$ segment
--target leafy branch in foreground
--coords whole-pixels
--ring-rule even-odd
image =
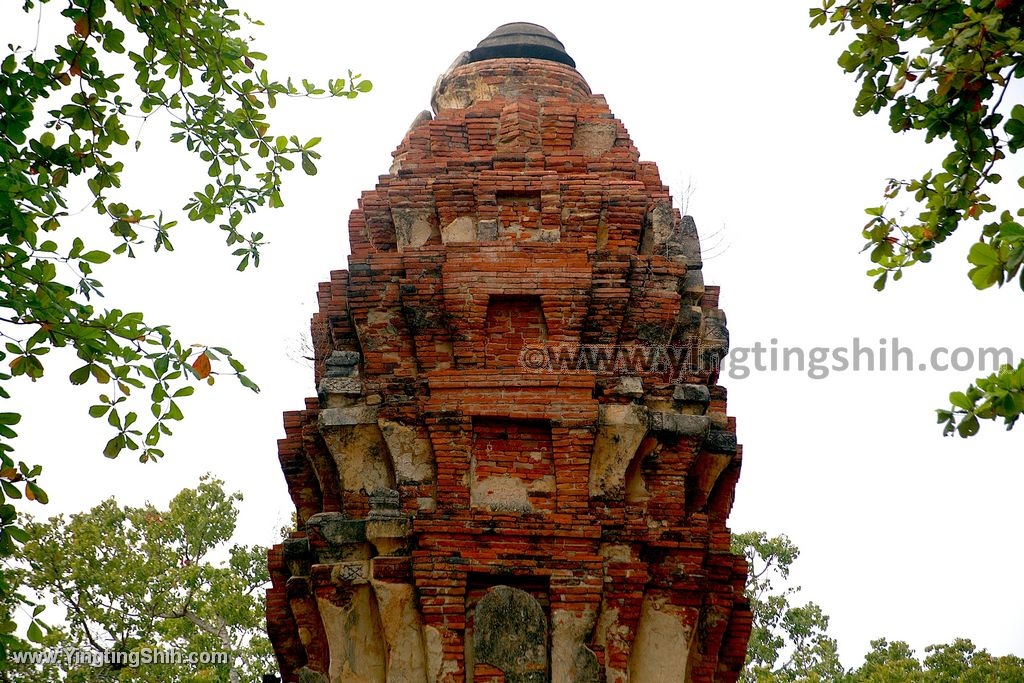
[[[996,374],[977,380],[977,386],[971,384],[965,392],[952,392],[949,398],[952,405],[949,410],[938,410],[938,422],[944,425],[944,434],[949,435],[956,431],[963,437],[973,436],[980,428],[979,419],[1002,419],[1010,430],[1024,411],[1024,364],[1015,369],[1011,366],[1005,366]]]
[[[270,134],[268,115],[280,96],[353,98],[372,89],[358,74],[329,81],[325,89],[303,80],[301,88],[274,79],[256,65],[267,56],[252,49],[242,25],[258,23],[221,0],[71,0],[63,4],[26,0],[22,11],[39,14],[36,21],[67,25],[67,37],[53,46],[9,47],[0,59],[0,359],[6,366],[0,374],[0,398],[9,400],[11,381],[22,375],[34,381],[44,375],[46,355],[55,349],[72,349],[82,364],[69,374],[72,385],[96,383],[101,394],[88,413],[108,422],[114,433],[103,450],[109,458],[131,450],[144,462],[162,458],[161,439],[183,415],[179,404],[201,379],[213,384],[215,375],[234,376],[243,386],[256,391],[242,364],[225,348],[187,343],[175,337],[167,325],[150,323],[142,313],[98,306],[105,292],[97,272],[113,257],[135,257],[135,249],[147,242],[156,250],[174,250],[170,234],[177,221],[132,203],[120,191],[130,145],[139,150],[144,124],[155,117],[170,125],[172,139],[204,162],[209,179],[182,207],[190,220],[216,223],[239,262],[238,269],[259,265],[262,232],[241,232],[242,219],[263,206],[280,207],[282,175],[299,164],[306,174],[315,174],[318,140]],[[22,496],[45,503],[46,497],[37,480],[41,469],[15,460],[12,444],[21,415],[12,410],[0,412],[0,555],[10,555],[25,537],[18,525],[14,500]],[[101,222],[84,230],[85,217],[69,219],[83,199]],[[138,130],[133,141],[125,127],[131,123]]]
[[[1024,146],[1024,104],[1011,105],[1006,96],[1012,85],[1024,76],[1024,5],[1014,0],[893,0],[871,2],[824,0],[822,7],[810,9],[811,27],[830,26],[832,35],[850,29],[857,34],[837,61],[862,84],[853,109],[858,116],[888,109],[892,132],[923,131],[926,143],[948,139],[952,147],[938,169],[929,169],[913,180],[890,178],[884,192],[885,204],[865,210],[871,217],[862,232],[875,267],[868,271],[877,290],[883,290],[889,280],[899,281],[908,267],[931,261],[933,249],[969,221],[981,221],[978,241],[968,252],[969,278],[978,290],[1017,280],[1024,290],[1024,224],[1024,206],[998,207],[988,192],[1003,179],[998,170]],[[937,411],[946,435],[974,436],[979,430],[979,419],[1003,419],[1009,430],[1024,411],[1024,395],[1019,378],[1024,371],[1024,360],[1016,369],[1006,368],[951,396],[952,408]],[[906,219],[905,213],[890,214],[889,202],[905,195],[921,208],[915,219]],[[1024,188],[1024,174],[1015,181]]]

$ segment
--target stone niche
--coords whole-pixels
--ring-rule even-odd
[[[548,331],[540,299],[536,296],[490,295],[486,317],[485,366],[497,368],[518,368],[520,364],[520,357],[524,348],[541,348],[548,342]]]
[[[544,582],[535,579],[518,580],[514,577],[489,577],[471,577],[467,584],[465,654],[467,683],[542,683],[551,679],[549,619],[550,613],[547,587]]]
[[[539,239],[541,228],[541,195],[539,191],[531,191],[509,192],[497,192],[496,200],[498,207],[498,239],[515,239],[530,240]]]
[[[486,510],[525,513],[554,511],[555,507],[555,477],[551,428],[547,422],[536,420],[507,420],[487,418],[473,418],[473,443],[470,467],[470,488],[472,504]]]

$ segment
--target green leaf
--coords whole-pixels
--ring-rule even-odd
[[[957,431],[962,438],[966,438],[977,434],[980,428],[979,422],[976,416],[972,414],[965,416],[957,426]]]
[[[106,370],[99,366],[94,364],[89,366],[91,373],[100,384],[107,384],[110,380],[110,375]]]
[[[90,373],[91,365],[87,364],[78,368],[70,373],[69,379],[73,385],[81,385],[87,383]]]
[[[101,264],[109,260],[110,254],[102,251],[94,250],[81,255],[80,258],[85,261],[95,264]]]
[[[974,410],[974,403],[963,392],[955,391],[950,393],[949,400],[952,405],[969,412]]]
[[[18,487],[6,479],[0,479],[0,487],[2,487],[3,492],[6,497],[12,499],[18,499],[22,498],[22,494]]]
[[[304,153],[301,156],[301,164],[304,172],[308,175],[312,176],[317,174],[317,168],[308,154]]]
[[[1016,241],[1024,241],[1024,227],[1015,222],[1007,222],[999,226],[999,235],[1002,239]]]
[[[969,276],[972,282],[977,289],[982,290],[989,288],[998,282],[1002,269],[996,266],[980,266],[969,271]]]
[[[171,400],[169,408],[166,415],[167,418],[173,420],[180,420],[184,418],[183,414],[177,404]]]
[[[117,457],[123,449],[125,445],[123,436],[119,434],[108,441],[103,451],[104,456],[112,459]]]
[[[256,393],[260,392],[259,386],[244,375],[240,374],[237,376],[240,383],[245,387],[251,390]]]
[[[42,504],[49,504],[48,495],[39,486],[32,482],[27,482],[26,488],[30,498],[31,498]]]
[[[14,526],[8,526],[6,529],[13,539],[19,543],[23,544],[29,542],[31,539],[31,535],[20,527]],[[36,616],[43,611],[44,606],[37,605],[33,612],[33,616]]]
[[[1000,264],[999,254],[990,244],[982,242],[977,242],[971,248],[968,257],[968,261],[973,264],[981,266],[996,266]]]

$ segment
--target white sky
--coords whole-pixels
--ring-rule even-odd
[[[499,24],[520,20],[544,24],[561,39],[595,93],[603,93],[645,158],[656,162],[676,195],[690,181],[697,189],[688,206],[709,248],[706,282],[720,285],[734,346],[850,346],[855,336],[866,346],[895,337],[923,360],[933,347],[1021,346],[1020,290],[976,292],[966,278],[965,254],[975,236],[966,230],[938,250],[936,258],[881,294],[872,290],[860,236],[865,207],[879,202],[885,177],[917,174],[944,154],[915,137],[893,137],[882,117],[856,119],[850,112],[856,87],[834,64],[845,40],[809,29],[803,2],[661,3],[486,3],[348,4],[306,0],[291,3],[251,2],[246,8],[268,25],[257,34],[257,49],[269,53],[272,74],[324,80],[351,68],[374,80],[375,91],[354,101],[289,102],[279,106],[275,132],[324,137],[318,176],[293,175],[285,185],[285,208],[248,221],[271,239],[262,268],[239,275],[216,227],[182,225],[174,252],[101,268],[110,306],[147,312],[150,322],[169,322],[182,338],[229,347],[246,362],[263,392],[257,396],[225,381],[182,404],[186,415],[158,466],[101,457],[106,425],[85,415],[97,386],[72,388],[65,379],[74,362],[51,359],[47,379],[13,388],[24,413],[17,455],[46,466],[44,484],[52,500],[45,513],[81,510],[112,494],[125,504],[161,503],[209,470],[246,495],[240,526],[241,541],[271,544],[292,512],[275,454],[283,410],[298,409],[314,390],[310,370],[287,357],[314,309],[316,284],[347,263],[347,217],[361,191],[372,188],[416,113],[428,107],[433,81],[462,50],[471,48]],[[916,648],[966,635],[995,654],[1024,654],[1024,598],[1017,575],[1024,558],[1018,534],[1024,513],[1022,435],[987,422],[974,440],[942,439],[932,411],[980,372],[839,372],[817,381],[800,372],[756,372],[742,380],[723,377],[746,456],[730,526],[788,534],[802,551],[792,576],[828,614],[846,666],[857,665],[871,638],[905,639]],[[129,162],[124,194],[173,213],[203,181],[203,168],[163,142],[166,134],[152,121],[143,134],[143,152]],[[14,21],[14,4],[5,8],[0,41],[32,44],[35,26]],[[1006,168],[1006,195],[1020,201],[1012,171]],[[113,244],[98,225],[89,228],[97,245]]]

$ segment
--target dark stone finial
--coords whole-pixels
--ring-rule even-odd
[[[504,58],[533,58],[557,62],[575,68],[575,62],[566,52],[564,46],[553,33],[539,25],[527,22],[514,22],[500,26],[484,39],[470,53],[470,62]]]

